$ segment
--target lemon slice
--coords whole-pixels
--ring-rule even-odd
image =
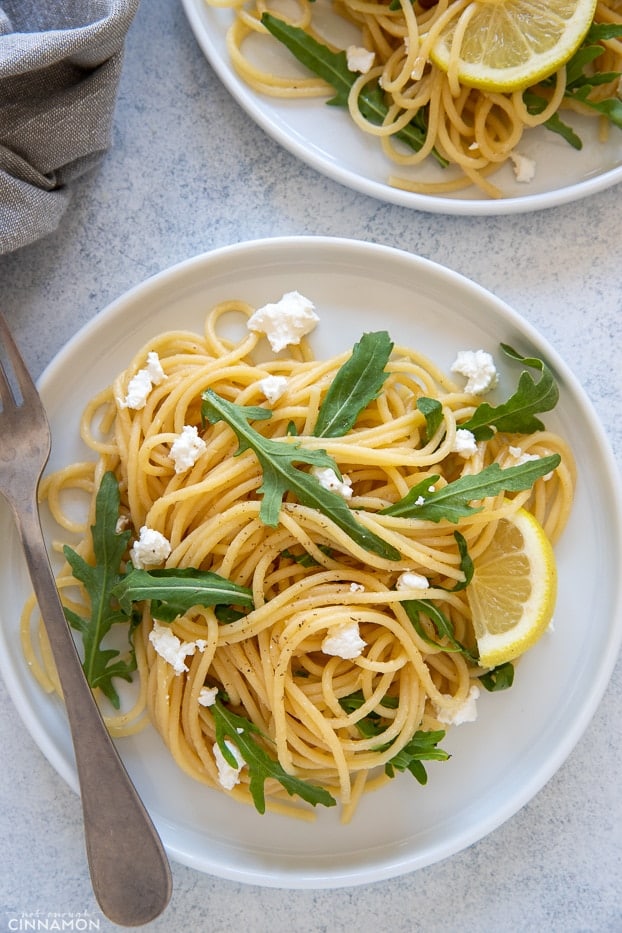
[[[438,67],[447,72],[453,70],[462,84],[483,89],[503,92],[525,88],[554,73],[573,55],[586,35],[594,16],[597,0],[474,0],[458,15],[451,17],[451,3],[448,12],[449,19],[431,49],[431,58]],[[455,36],[457,46],[452,49]]]
[[[538,521],[523,508],[512,516],[500,520],[494,536],[484,552],[474,560],[474,574],[467,592],[482,667],[493,667],[516,658],[538,641],[550,622],[555,604],[557,587],[557,571],[552,546]]]

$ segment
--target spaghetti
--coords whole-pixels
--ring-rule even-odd
[[[130,529],[134,547],[125,554],[139,564],[141,529],[148,529],[169,547],[153,559],[166,567],[208,570],[251,591],[253,607],[224,622],[212,606],[196,606],[166,624],[154,618],[149,600],[140,605],[140,620],[133,637],[137,669],[137,695],[131,709],[105,716],[112,734],[123,735],[143,726],[147,713],[180,767],[195,779],[250,803],[248,768],[237,768],[227,785],[211,704],[217,696],[265,736],[264,747],[286,772],[329,790],[340,802],[347,820],[363,792],[389,780],[392,760],[418,735],[434,733],[465,714],[484,672],[473,659],[474,639],[468,601],[459,584],[465,574],[453,524],[393,516],[385,510],[422,481],[440,486],[496,463],[506,467],[521,458],[561,454],[558,468],[521,493],[489,497],[458,524],[472,559],[485,549],[499,521],[522,507],[532,510],[553,542],[561,534],[571,506],[574,480],[573,458],[561,438],[545,429],[525,436],[496,433],[467,456],[456,451],[457,433],[479,404],[478,397],[460,387],[419,353],[400,346],[390,352],[381,391],[362,408],[353,426],[342,437],[313,435],[328,390],[352,354],[316,361],[305,337],[287,356],[257,362],[260,334],[249,331],[237,343],[221,335],[223,318],[232,312],[248,320],[254,309],[238,302],[226,302],[209,312],[203,336],[179,330],[161,334],[140,350],[124,372],[85,407],[80,433],[96,460],[75,464],[46,477],[41,493],[62,530],[77,541],[76,550],[87,562],[95,560],[89,528],[95,521],[96,495],[105,474],[114,473],[120,493],[120,528]],[[326,453],[337,465],[332,477],[362,527],[388,543],[398,554],[385,556],[358,543],[329,516],[286,493],[274,527],[261,521],[262,497],[267,482],[253,450],[243,448],[230,425],[222,421],[204,422],[203,398],[208,391],[254,415],[252,428],[271,441]],[[23,617],[23,648],[35,673],[48,689],[59,689],[44,635],[30,602]],[[426,598],[450,619],[454,640],[469,650],[457,651],[425,622],[416,626],[408,612],[409,601]],[[272,776],[265,783],[269,809],[308,816]],[[86,597],[66,565],[57,579],[65,604],[78,610]],[[438,402],[443,416],[430,436],[421,398]],[[70,517],[66,505],[77,496],[86,495],[89,505],[86,523]],[[196,441],[179,462],[170,453],[189,427]],[[145,371],[151,375],[144,399],[128,403]],[[381,736],[359,727],[373,722],[382,724]]]

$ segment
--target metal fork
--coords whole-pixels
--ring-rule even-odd
[[[103,913],[113,922],[128,926],[142,925],[158,916],[165,909],[172,889],[170,868],[160,839],[142,802],[111,740],[85,676],[62,606],[49,561],[40,524],[37,499],[38,484],[51,450],[50,428],[40,397],[12,338],[4,318],[0,313],[0,343],[13,370],[19,393],[13,390],[5,368],[0,359],[0,491],[10,506],[16,522],[33,586],[49,638],[62,688],[73,741],[83,810],[86,847],[93,889]]]

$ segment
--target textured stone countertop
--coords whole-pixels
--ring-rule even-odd
[[[41,241],[0,258],[0,303],[36,377],[68,339],[112,300],[146,278],[190,256],[244,240],[304,234],[351,237],[402,248],[453,269],[498,295],[536,328],[559,352],[590,396],[618,459],[622,453],[622,274],[620,270],[621,186],[557,208],[512,216],[456,217],[424,213],[378,201],[329,180],[277,145],[235,102],[205,61],[178,0],[144,0],[131,29],[116,112],[113,146],[96,172],[80,180],[59,230]],[[602,933],[622,930],[622,729],[622,668],[619,662],[590,725],[554,776],[523,808],[489,835],[447,859],[399,877],[350,888],[289,890],[236,883],[173,862],[174,892],[168,911],[146,928],[154,931],[232,933],[245,929],[253,933],[382,931],[440,933],[476,930],[494,933]],[[83,849],[79,799],[50,765],[21,723],[5,686],[1,683],[0,930],[113,929],[93,899]]]

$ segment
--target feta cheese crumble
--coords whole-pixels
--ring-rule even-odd
[[[332,468],[328,468],[312,467],[311,472],[318,480],[323,488],[335,492],[346,499],[352,497],[352,481],[348,476],[343,475],[341,481]]]
[[[157,353],[152,351],[148,353],[146,366],[137,372],[129,382],[125,399],[119,402],[121,407],[139,410],[143,408],[154,385],[159,385],[166,377]]]
[[[498,381],[498,374],[492,356],[481,348],[475,351],[469,350],[459,351],[451,368],[452,372],[465,376],[468,380],[464,388],[465,393],[479,395],[484,394],[496,386]]]
[[[213,753],[217,765],[219,782],[224,789],[228,790],[232,790],[234,786],[240,782],[240,773],[245,764],[244,760],[237,746],[228,740],[225,740],[225,744],[232,753],[238,763],[237,767],[231,766],[222,753],[220,748],[216,742],[213,746]]]
[[[517,182],[522,183],[529,183],[534,179],[535,175],[536,165],[535,161],[515,151],[508,153],[511,160],[514,173]]]
[[[173,460],[176,474],[180,474],[190,469],[205,450],[207,446],[204,440],[198,434],[198,428],[195,426],[185,425],[182,430],[173,443],[171,447],[169,456]]]
[[[149,634],[149,640],[158,654],[168,663],[172,666],[176,674],[179,675],[189,670],[186,664],[186,658],[193,655],[197,649],[203,652],[208,644],[203,640],[199,640],[192,642],[182,642],[174,633],[169,626],[154,620],[153,630]]]
[[[138,539],[130,550],[130,558],[134,567],[138,569],[144,569],[151,566],[157,566],[163,563],[171,553],[171,545],[167,538],[157,530],[142,525]]]
[[[287,379],[285,376],[269,375],[260,380],[259,387],[266,398],[270,403],[274,403],[282,396],[286,389],[287,385]]]
[[[401,590],[407,589],[424,590],[429,588],[429,580],[423,575],[410,571],[406,571],[398,577],[396,584],[396,589]]]
[[[528,462],[541,459],[540,455],[536,454],[531,454],[522,450],[523,449],[519,447],[509,446],[509,452],[515,462],[516,466],[522,465]],[[544,481],[549,481],[552,477],[555,471],[551,471],[543,476]]]
[[[350,660],[360,656],[366,646],[366,642],[360,637],[358,621],[351,621],[333,627],[325,637],[322,643],[321,649],[323,653],[333,656],[337,656],[346,660]]]
[[[199,692],[198,698],[198,703],[205,707],[213,706],[215,703],[218,691],[218,687],[207,687],[203,686]]]
[[[475,437],[471,431],[460,428],[456,430],[456,436],[452,450],[457,453],[465,459],[471,458],[477,451],[477,443]]]
[[[319,321],[312,302],[297,291],[293,291],[284,294],[277,303],[269,303],[258,309],[252,314],[247,323],[247,327],[251,331],[265,334],[274,352],[278,352],[288,346],[299,344],[301,338],[311,332]]]
[[[476,702],[480,695],[480,689],[476,686],[472,686],[466,699],[457,709],[451,710],[437,708],[437,717],[440,722],[444,724],[456,726],[468,722],[474,722],[477,718]]]
[[[346,50],[347,67],[350,72],[358,72],[362,74],[367,74],[374,64],[375,53],[362,47],[351,45]]]

